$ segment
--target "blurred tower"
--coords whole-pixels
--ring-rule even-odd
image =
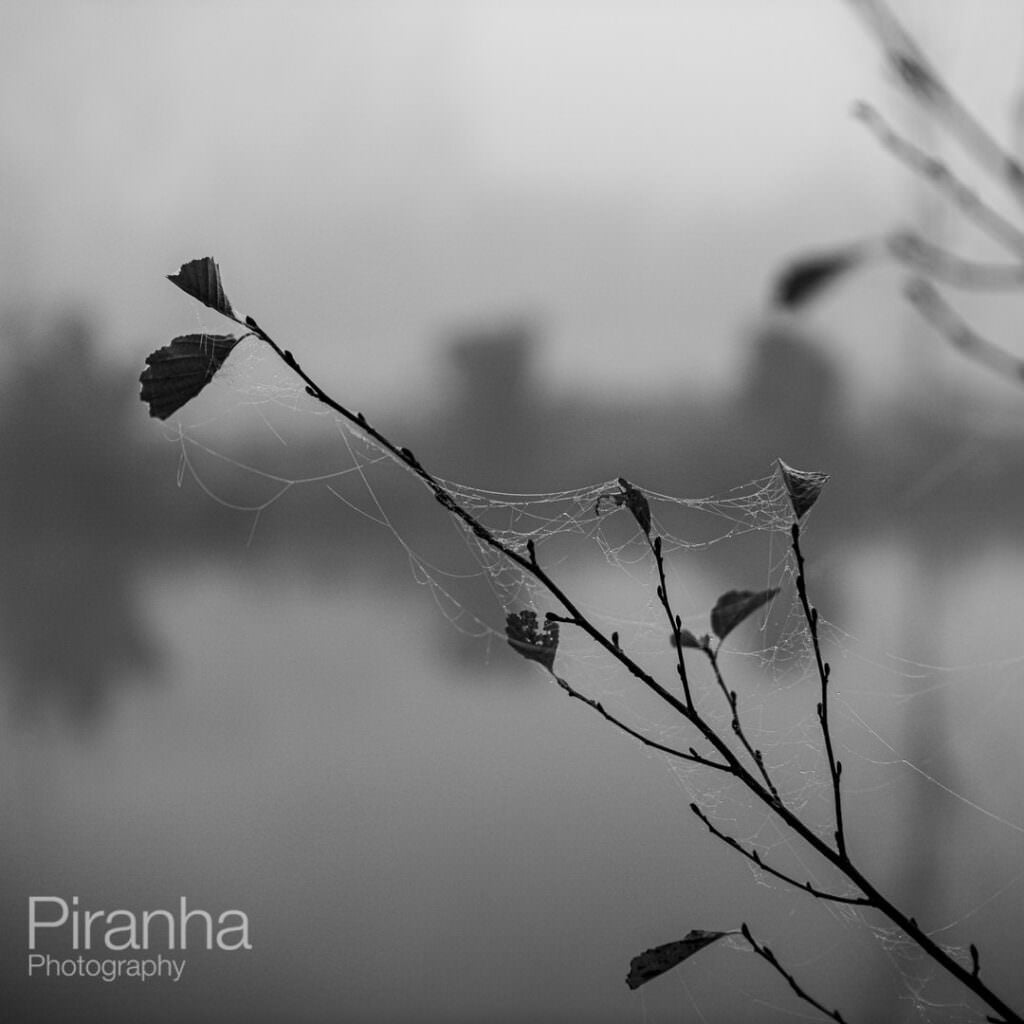
[[[531,464],[538,453],[539,427],[537,420],[539,394],[534,372],[536,332],[531,322],[520,317],[489,325],[484,325],[455,332],[450,343],[450,357],[458,383],[448,451],[456,454],[469,479],[485,481],[498,489],[511,490],[530,486]]]
[[[746,432],[752,443],[763,448],[756,456],[766,464],[779,455],[797,466],[837,471],[836,458],[844,443],[844,397],[841,376],[835,361],[824,350],[821,338],[812,336],[805,325],[792,318],[767,319],[757,325],[752,335],[749,360],[737,400]]]

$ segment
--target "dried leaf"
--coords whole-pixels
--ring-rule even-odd
[[[537,614],[532,610],[523,610],[519,612],[508,613],[506,621],[506,635],[509,645],[525,658],[536,661],[552,672],[559,639],[559,625],[557,621],[547,620],[542,631],[538,629]]]
[[[679,644],[684,648],[702,649],[705,645],[688,629],[681,629],[679,636]],[[675,637],[672,637],[674,647]]]
[[[815,504],[824,486],[830,480],[830,475],[822,472],[798,470],[788,465],[780,457],[777,461],[778,468],[798,521]]]
[[[618,481],[622,491],[621,497],[617,503],[626,505],[645,534],[649,536],[651,528],[651,516],[648,501],[642,491],[632,485],[624,478],[620,477]]]
[[[170,344],[150,354],[146,359],[147,367],[140,376],[142,401],[149,403],[150,415],[160,419],[166,419],[198,394],[214,376],[240,339],[230,335],[191,334],[174,338]]]
[[[635,989],[679,964],[701,950],[729,933],[720,931],[706,931],[694,929],[690,931],[683,939],[658,946],[650,949],[632,959],[626,982],[630,989]]]
[[[711,623],[713,632],[722,640],[738,625],[777,594],[779,588],[773,588],[762,591],[731,590],[722,595],[711,612]]]
[[[184,263],[177,274],[167,276],[169,280],[198,301],[232,319],[237,319],[234,311],[222,287],[218,266],[210,256]]]
[[[648,502],[644,493],[631,484],[625,478],[621,477],[617,479],[621,491],[614,493],[606,493],[599,496],[595,505],[595,515],[602,515],[602,502],[606,501],[617,507],[626,506],[630,511],[646,535],[650,535],[652,521]]]
[[[825,253],[801,257],[789,265],[779,276],[775,284],[774,295],[776,304],[790,310],[796,310],[806,305],[821,294],[831,285],[861,262],[864,256],[864,249],[860,246],[851,246]]]
[[[601,494],[598,498],[595,507],[595,515],[603,515],[602,503],[607,502],[616,507],[626,506],[631,512],[645,534],[649,537],[652,523],[650,511],[648,502],[643,492],[631,484],[625,478],[619,477],[618,482],[620,488],[619,492]]]

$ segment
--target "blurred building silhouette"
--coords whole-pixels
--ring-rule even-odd
[[[0,672],[16,712],[32,716],[56,712],[81,723],[94,721],[107,706],[114,683],[148,678],[158,662],[157,651],[137,603],[137,571],[144,543],[143,521],[153,516],[144,489],[139,486],[136,455],[129,440],[128,419],[134,413],[130,371],[102,363],[89,325],[76,315],[36,329],[9,323],[4,330],[8,362],[0,389],[0,475],[6,482],[0,493],[0,523],[8,540],[0,586]]]
[[[803,325],[793,319],[766,319],[751,332],[747,368],[738,392],[733,399],[739,406],[748,427],[748,444],[758,444],[767,462],[780,455],[794,465],[815,468],[833,463],[847,446],[846,397],[836,362],[824,351],[821,338],[811,336]],[[766,446],[774,446],[774,454]]]
[[[485,486],[512,491],[530,489],[530,469],[558,455],[537,447],[542,434],[541,421],[546,412],[546,398],[535,367],[540,340],[536,324],[525,318],[512,318],[453,330],[446,346],[456,385],[454,398],[446,412],[444,452],[459,468],[462,479]]]

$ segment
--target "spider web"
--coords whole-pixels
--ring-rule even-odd
[[[427,592],[448,624],[484,649],[489,660],[506,651],[504,616],[517,610],[564,611],[542,584],[437,505],[410,468],[344,418],[322,408],[260,346],[243,342],[244,357],[233,360],[198,407],[215,411],[180,425],[170,436],[180,449],[179,482],[194,481],[212,500],[248,519],[248,544],[259,546],[269,511],[301,491],[328,495],[339,536],[358,521],[389,540],[405,557],[412,580]],[[699,635],[708,631],[708,610],[723,587],[711,566],[727,551],[726,565],[747,564],[745,580],[728,580],[727,587],[752,583],[781,592],[723,647],[723,668],[738,693],[741,719],[787,806],[831,840],[831,783],[816,711],[819,689],[810,637],[792,584],[796,571],[788,540],[794,510],[778,470],[770,467],[765,474],[718,495],[685,498],[640,487],[650,505],[653,535],[662,538],[669,592],[684,627]],[[878,653],[878,645],[823,617],[818,628],[833,665],[832,715],[853,833],[872,830],[870,809],[881,801],[898,806],[911,794],[931,794],[964,827],[1024,858],[1024,810],[1011,792],[992,797],[945,766],[934,767],[909,740],[906,725],[923,705],[971,689],[976,741],[1009,706],[1021,707],[1013,688],[1024,660],[1020,655],[955,665],[926,664],[895,653]],[[454,500],[507,547],[524,553],[532,542],[540,562],[590,620],[660,681],[675,679],[675,659],[649,547],[634,516],[611,500],[622,491],[618,477],[559,491],[519,494],[482,489],[456,480],[436,478]],[[738,783],[704,768],[658,754],[683,794],[718,828],[784,872],[827,891],[854,894],[822,869]],[[626,674],[620,663],[575,629],[563,628],[557,672],[632,728],[661,744],[685,750],[695,744],[694,732]],[[845,942],[868,934],[892,964],[909,1011],[924,1020],[979,1020],[984,1018],[899,931],[855,906],[817,901],[811,907],[837,925]],[[970,930],[988,910],[1022,896],[1024,871],[1002,864],[1003,880],[969,883],[927,930],[968,967]],[[690,658],[695,701],[721,736],[732,737],[730,711],[705,664]],[[327,440],[332,464],[299,476],[287,474],[297,460],[295,438]],[[838,943],[787,963],[818,978]],[[757,884],[792,900],[791,887],[749,863]],[[232,455],[256,424],[265,441],[249,459]],[[417,528],[422,515],[446,523],[446,540]]]

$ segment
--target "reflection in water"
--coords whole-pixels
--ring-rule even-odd
[[[91,537],[68,530],[63,535],[23,539],[5,560],[0,580],[0,655],[6,667],[5,678],[13,693],[14,713],[34,717],[56,710],[83,724],[94,724],[107,709],[116,682],[148,679],[159,662],[157,649],[135,598],[135,566],[113,546],[96,545]]]

